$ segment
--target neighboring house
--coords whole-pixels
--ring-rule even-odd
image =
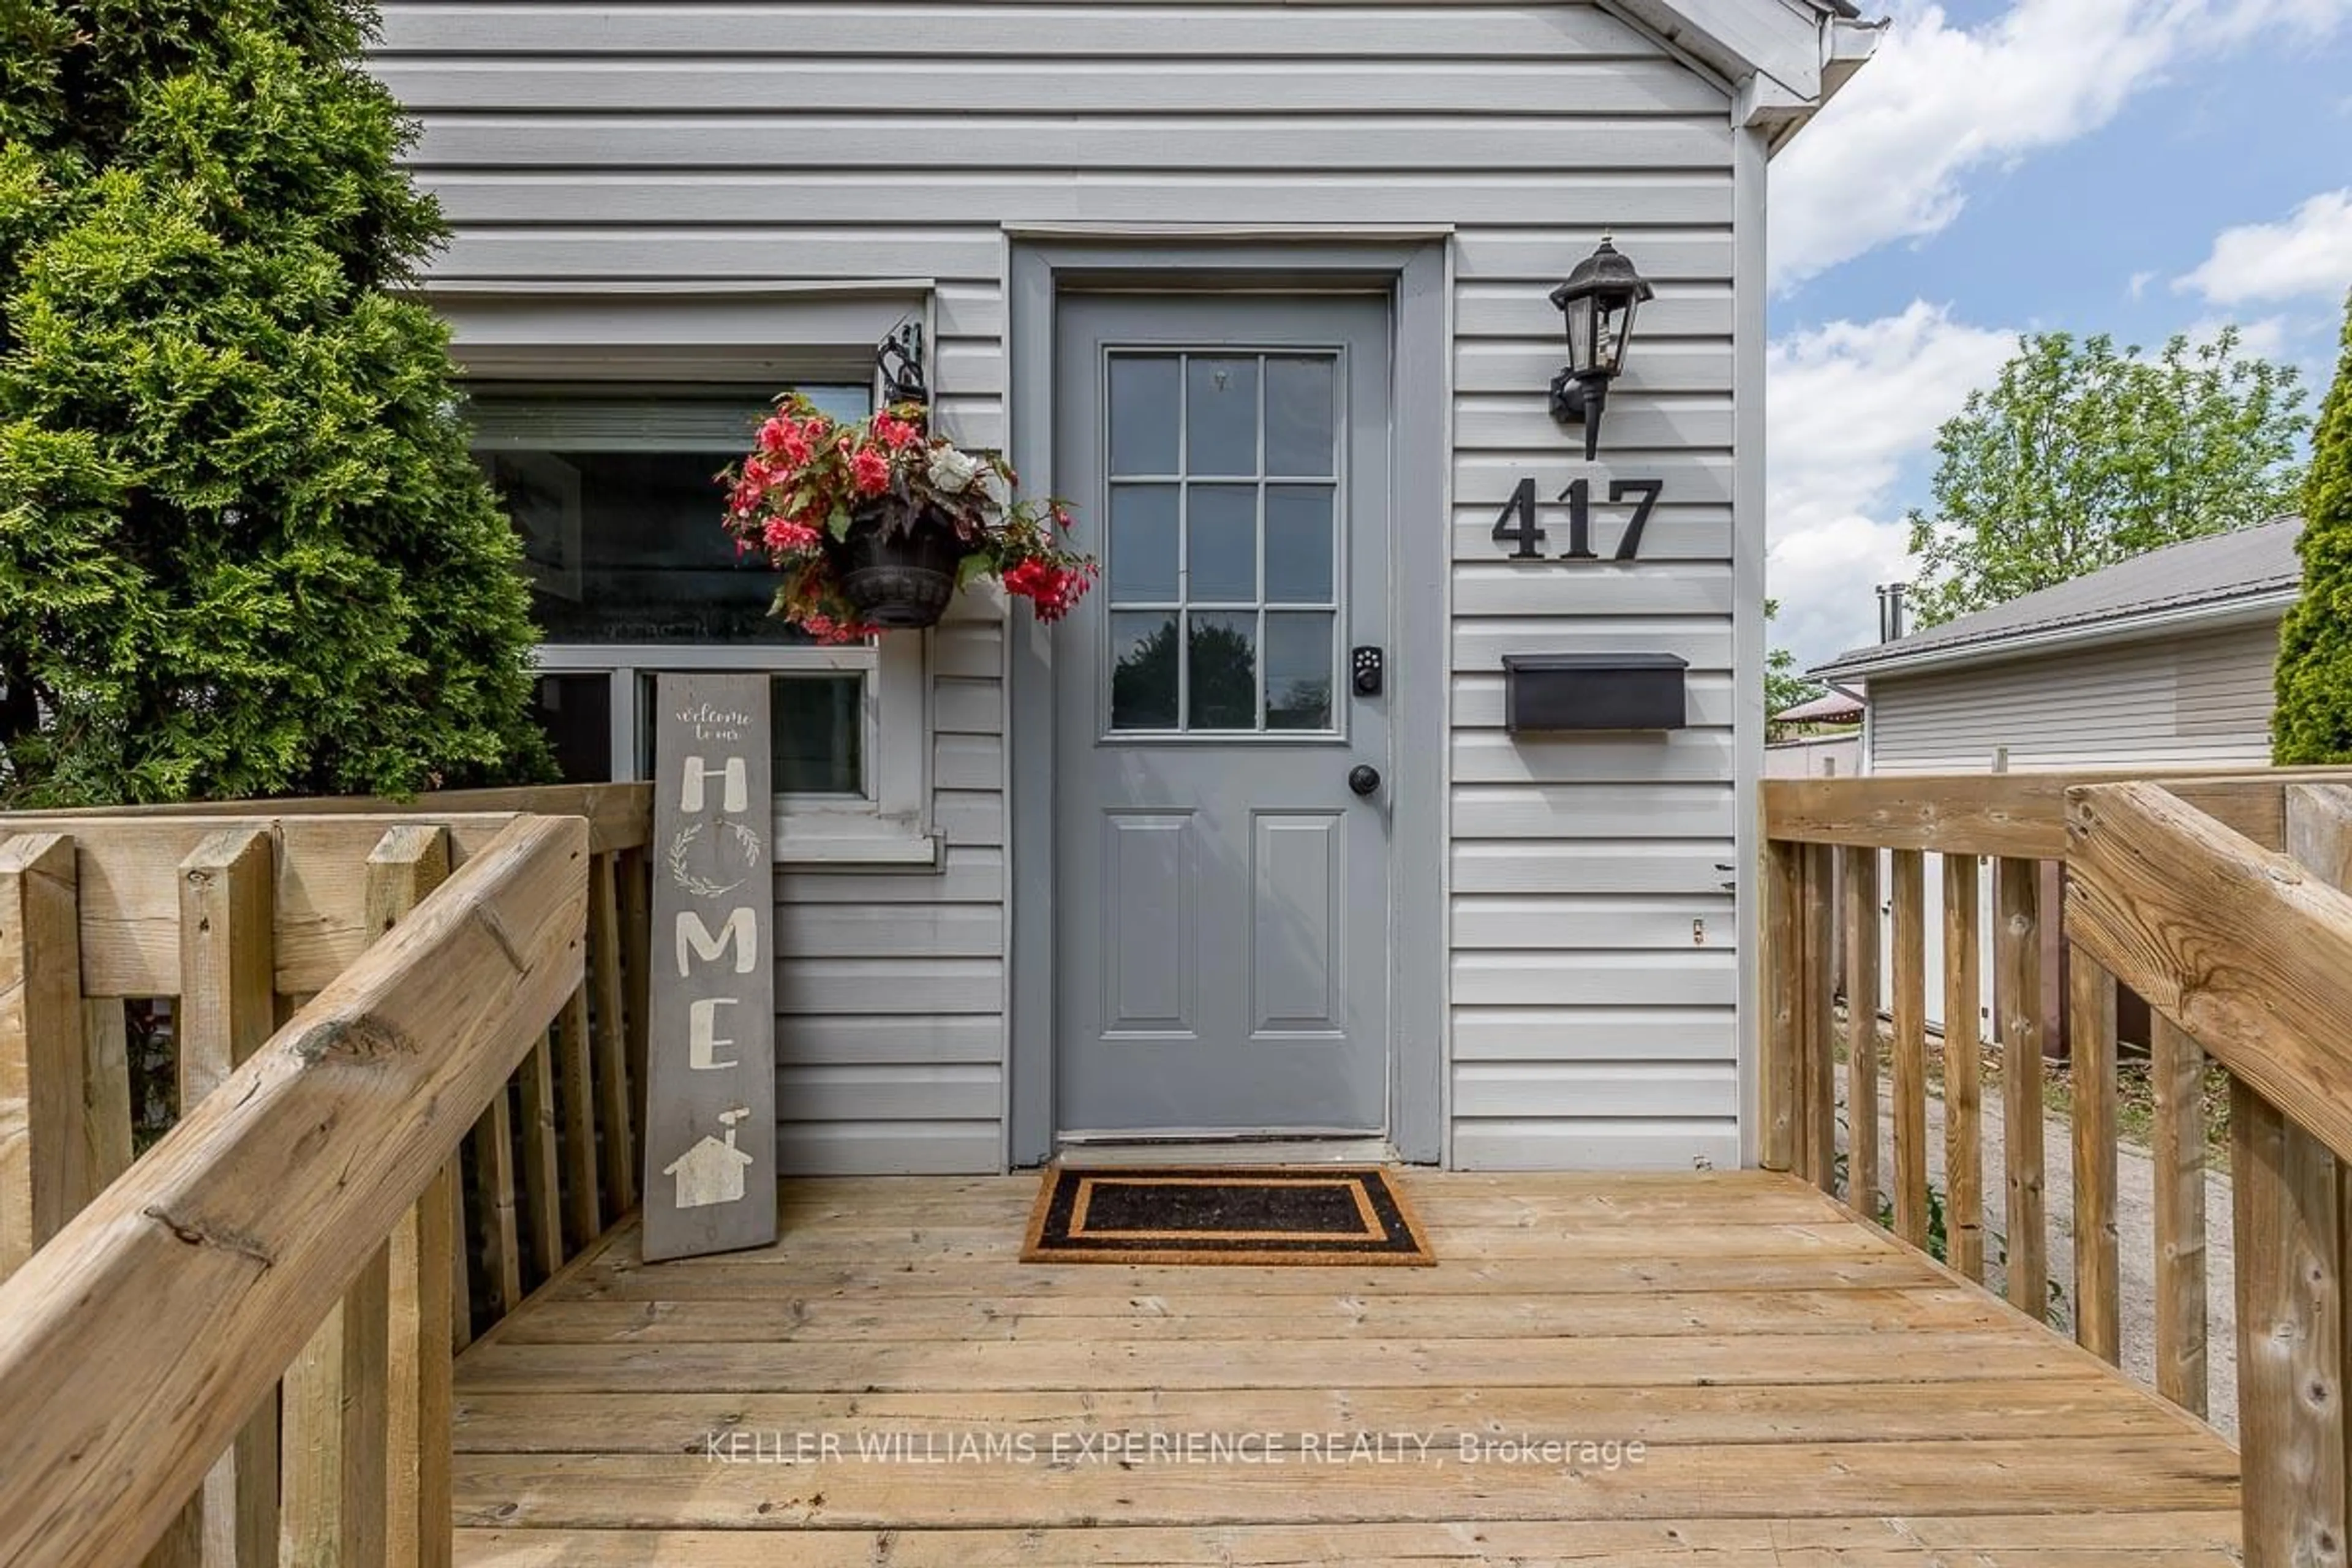
[[[1036,1162],[1074,1137],[1349,1134],[1467,1168],[1737,1164],[1754,1152],[1756,975],[1732,888],[1749,876],[1763,738],[1764,417],[1767,162],[1866,58],[1877,36],[1843,0],[1664,0],[1341,6],[1286,4],[464,5],[389,0],[373,66],[421,122],[411,164],[455,227],[420,289],[451,323],[482,454],[517,511],[548,642],[541,701],[575,777],[646,777],[647,678],[666,668],[768,670],[776,681],[778,1104],[788,1170],[978,1173]],[[710,481],[766,397],[794,384],[845,415],[871,407],[877,342],[917,325],[937,428],[964,444],[1005,448],[1031,487],[1070,498],[1104,583],[1058,627],[970,595],[940,629],[845,648],[796,645],[763,616],[770,584],[734,563]],[[1687,666],[1678,729],[1625,735],[1508,730],[1505,655],[1673,656]],[[1610,234],[1654,285],[1591,461],[1549,404],[1567,348],[1551,290]],[[1241,657],[1286,698],[1240,718],[1183,712],[1179,637]],[[1660,487],[1633,558],[1615,560],[1648,481]],[[1576,555],[1567,491],[1585,481],[1591,548]],[[1385,671],[1358,689],[1356,649],[1380,649]]]
[[[1809,673],[1841,689],[1867,681],[1860,769],[1874,774],[2269,765],[2274,672],[2282,619],[2299,595],[2298,518],[2288,518],[2171,546],[1895,640],[1853,650]],[[2055,1052],[2065,1041],[2063,986],[2050,987],[2042,1034]],[[2045,934],[2044,971],[2058,976],[2066,955],[2054,924]],[[1929,974],[1942,973],[1940,922],[1929,921]],[[1927,907],[1940,907],[1941,864],[1928,858]],[[2126,1005],[2125,1037],[2143,1039],[2144,1007]],[[1930,1014],[1940,1010],[1941,984],[1929,984]],[[1989,942],[1987,980],[1979,994],[1992,996]]]
[[[2298,519],[2288,518],[2163,549],[1897,640],[1852,650],[1811,673],[1839,687],[1868,682],[1864,766],[1872,774],[2103,767],[2268,765],[2279,626],[2299,593]]]
[[[1860,772],[1861,724],[1865,710],[1862,694],[1834,689],[1816,699],[1771,713],[1765,766],[1767,778],[1853,777]]]

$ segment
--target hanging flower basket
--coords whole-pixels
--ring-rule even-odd
[[[730,489],[725,524],[741,552],[762,552],[782,577],[772,611],[823,642],[850,642],[883,631],[936,625],[958,588],[993,578],[1048,623],[1065,616],[1097,575],[1096,563],[1063,542],[1071,515],[1058,500],[1014,501],[1014,471],[998,456],[969,452],[925,433],[920,405],[902,405],[855,424],[837,422],[793,393],[759,429],[754,450],[720,477]]]

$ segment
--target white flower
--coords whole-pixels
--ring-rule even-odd
[[[929,458],[928,472],[931,483],[940,491],[951,495],[961,494],[981,472],[982,466],[980,460],[950,447],[934,448]]]

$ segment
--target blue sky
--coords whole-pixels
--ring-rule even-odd
[[[1773,165],[1771,592],[1783,602],[1774,635],[1810,664],[1874,635],[1874,583],[1907,578],[1901,517],[1927,499],[1936,427],[1994,374],[2021,331],[2105,331],[2155,347],[2174,331],[2203,336],[2233,321],[2262,353],[2303,368],[2315,406],[2333,364],[2343,296],[2352,282],[2352,0],[1896,0],[1881,53]]]

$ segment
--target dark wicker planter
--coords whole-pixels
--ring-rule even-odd
[[[958,567],[968,548],[951,526],[934,512],[925,510],[906,529],[886,533],[880,514],[860,514],[846,538],[829,545],[843,594],[868,624],[887,629],[918,629],[937,624],[954,594]]]

